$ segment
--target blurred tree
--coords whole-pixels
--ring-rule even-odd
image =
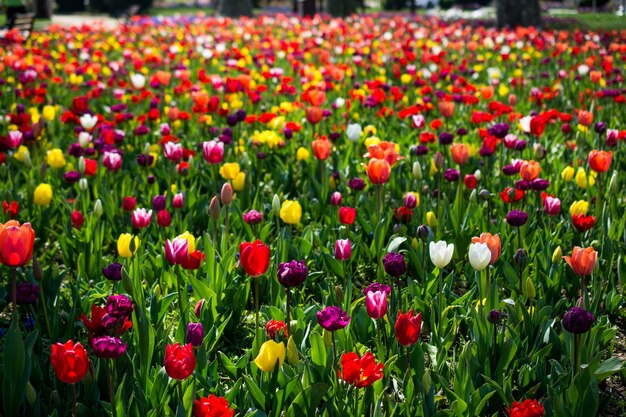
[[[52,13],[51,0],[36,0],[35,2],[36,18],[43,19],[50,19],[52,15]]]
[[[251,0],[221,0],[219,10],[220,15],[227,17],[232,17],[234,18],[244,16],[252,17],[253,5]]]
[[[328,0],[327,5],[327,12],[333,16],[338,16],[343,17],[348,16],[356,12],[357,8],[357,0]]]
[[[499,28],[507,26],[512,28],[518,26],[530,26],[541,27],[541,12],[539,2],[539,0],[496,0],[496,10],[497,24]]]

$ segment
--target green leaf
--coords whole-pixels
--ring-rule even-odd
[[[316,415],[316,409],[329,387],[327,384],[321,383],[317,383],[308,387],[298,394],[289,408],[287,413],[288,417],[292,417],[311,416]]]
[[[313,364],[322,368],[325,368],[326,364],[326,349],[323,338],[321,337],[319,333],[313,332],[310,337],[311,348],[310,353]]]
[[[602,381],[617,372],[624,368],[624,363],[620,359],[616,357],[612,357],[607,360],[602,362],[598,367],[595,372],[595,377],[598,381]]]
[[[246,375],[244,376],[245,380],[247,389],[250,394],[255,405],[262,410],[265,411],[265,396],[258,386],[250,376]]]

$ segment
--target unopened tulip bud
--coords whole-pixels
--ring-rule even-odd
[[[429,234],[428,226],[423,224],[417,227],[417,233],[416,233],[418,238],[424,241],[426,240]]]
[[[150,143],[146,143],[144,146],[143,154],[148,155],[149,155],[151,150],[151,146]]]
[[[220,196],[223,204],[226,206],[230,205],[232,201],[233,194],[233,190],[231,184],[228,182],[223,185],[223,186],[221,190]]]
[[[274,194],[272,202],[272,209],[274,213],[275,216],[279,216],[280,214],[281,205],[279,196],[276,194]]]
[[[400,223],[396,223],[395,225],[394,223],[393,232],[395,234],[404,234],[404,232],[403,225]]]
[[[342,195],[341,193],[336,191],[332,193],[330,201],[331,205],[336,206],[340,206],[342,202]]]
[[[477,189],[475,187],[470,194],[469,200],[471,203],[475,203],[477,201],[478,195]]]
[[[336,285],[335,288],[336,299],[338,300],[342,300],[343,298],[343,292],[342,288],[338,285]]]
[[[481,181],[482,177],[482,175],[481,171],[477,169],[476,171],[475,169],[474,175],[477,181]]]
[[[193,156],[189,156],[188,161],[187,159],[187,163],[190,170],[194,165],[194,158]]]
[[[221,207],[218,199],[217,196],[214,196],[211,201],[209,207],[209,213],[211,217],[214,221],[218,221],[220,216]]]
[[[613,173],[610,179],[608,189],[609,189],[609,193],[617,193],[619,190],[618,172],[617,171],[613,171]]]
[[[36,391],[29,381],[27,382],[25,395],[28,403],[32,406],[36,403],[37,397]]]
[[[552,263],[556,263],[555,264],[560,262],[562,258],[562,250],[560,246],[556,246],[558,247],[553,251],[552,258]]]
[[[438,222],[434,212],[430,211],[426,213],[426,221],[428,226],[432,228],[437,227]]]
[[[27,167],[32,167],[32,161],[30,155],[30,153],[26,152],[23,156],[23,164]]]
[[[436,151],[438,152],[435,154],[434,160],[435,166],[439,172],[443,167],[444,165],[444,158],[440,151]]]
[[[103,213],[103,209],[101,200],[99,199],[97,199],[94,205],[94,209],[93,213],[97,218],[101,217]]]
[[[499,324],[500,323],[502,314],[500,310],[494,309],[492,309],[488,314],[487,318],[489,322],[495,325]]]
[[[39,262],[37,257],[33,257],[33,265],[32,263],[33,269],[33,276],[36,281],[40,282],[42,281],[44,276],[42,268]]]
[[[84,157],[81,156],[79,159],[78,166],[79,172],[83,175],[86,169],[86,165]]]
[[[478,195],[483,200],[490,200],[492,196],[492,195],[489,191],[485,189],[481,189]]]
[[[538,161],[542,160],[545,156],[546,154],[546,150],[541,144],[537,143],[536,142],[533,146],[534,155],[534,159]]]
[[[420,163],[418,161],[413,162],[412,173],[415,179],[420,180],[423,178],[423,175]]]
[[[56,409],[57,408],[60,406],[61,401],[60,396],[57,390],[55,390],[51,392],[50,397],[50,403],[51,407]]]
[[[525,267],[528,256],[526,250],[523,248],[519,248],[516,252],[514,256],[514,259],[519,268],[524,268],[524,265]]]
[[[205,301],[204,299],[200,299],[196,304],[194,309],[194,313],[197,318],[200,318],[202,311],[203,306]]]
[[[84,192],[85,191],[88,189],[88,182],[86,178],[81,178],[79,181],[79,189]]]
[[[294,366],[298,364],[299,355],[298,357],[298,351],[292,336],[290,336],[287,343],[287,358],[288,362]]]
[[[536,297],[536,292],[535,287],[529,275],[526,279],[525,286],[525,294],[530,301]]]

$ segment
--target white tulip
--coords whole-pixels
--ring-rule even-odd
[[[431,241],[429,246],[429,250],[430,256],[432,262],[437,268],[442,269],[450,263],[454,250],[454,244],[448,244],[444,241],[433,242]]]
[[[92,140],[92,135],[86,132],[81,132],[78,137],[78,141],[80,145],[83,149],[87,148],[89,144]]]
[[[362,132],[362,128],[360,124],[356,123],[352,124],[347,125],[346,134],[347,136],[350,141],[355,142],[361,137]]]
[[[526,116],[522,118],[519,121],[520,126],[524,133],[530,133],[530,125],[532,117],[530,116]]]
[[[145,84],[145,76],[141,74],[136,73],[131,75],[131,83],[135,89],[140,89],[144,88]]]
[[[84,115],[80,117],[80,122],[82,127],[87,130],[91,130],[96,124],[98,120],[97,116],[93,116],[89,114],[84,114]]]
[[[335,100],[335,105],[337,108],[341,108],[344,107],[345,103],[345,99],[341,97],[340,97]]]
[[[491,260],[491,251],[486,243],[472,243],[469,248],[469,255],[468,253],[470,263],[475,270],[479,272],[485,269],[489,264]]]

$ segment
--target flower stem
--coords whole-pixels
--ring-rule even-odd
[[[77,417],[77,410],[76,393],[75,384],[71,384],[72,390],[72,415],[73,417]]]
[[[115,397],[113,391],[113,386],[114,380],[113,369],[110,370],[109,361],[108,359],[105,359],[105,370],[107,377],[107,382],[110,400],[111,412],[112,417],[116,417],[117,413],[115,401]],[[113,363],[113,367],[115,366]],[[113,359],[110,360],[113,361]]]
[[[259,284],[258,282],[259,278],[253,278],[254,282],[255,292],[254,300],[255,298],[255,311],[256,309],[255,322],[256,327],[255,331],[258,332],[259,328],[259,311],[260,307],[259,298]]]
[[[291,334],[290,324],[291,322],[291,314],[290,316],[291,310],[291,306],[290,308],[291,300],[291,290],[290,288],[286,288],[286,319],[287,331],[290,336]]]
[[[16,286],[16,270],[15,268],[11,268],[11,278],[12,284],[11,297],[13,306],[13,310],[14,314],[17,314],[17,302],[16,295],[17,291]]]
[[[184,409],[184,397],[182,385],[182,381],[177,381],[178,388],[180,401],[183,407],[183,411]]]
[[[336,342],[335,333],[333,332],[331,332],[332,337],[333,349],[333,366],[335,370],[337,366],[337,355]]]
[[[574,333],[574,361],[573,376],[575,376],[578,371],[579,367],[580,357],[580,352],[581,338],[580,340],[581,335],[577,333]]]
[[[178,268],[179,267],[176,267],[175,272],[177,280],[178,290],[178,300],[180,316],[180,320],[186,323],[184,312],[182,296],[182,286],[180,276],[180,272]]]

